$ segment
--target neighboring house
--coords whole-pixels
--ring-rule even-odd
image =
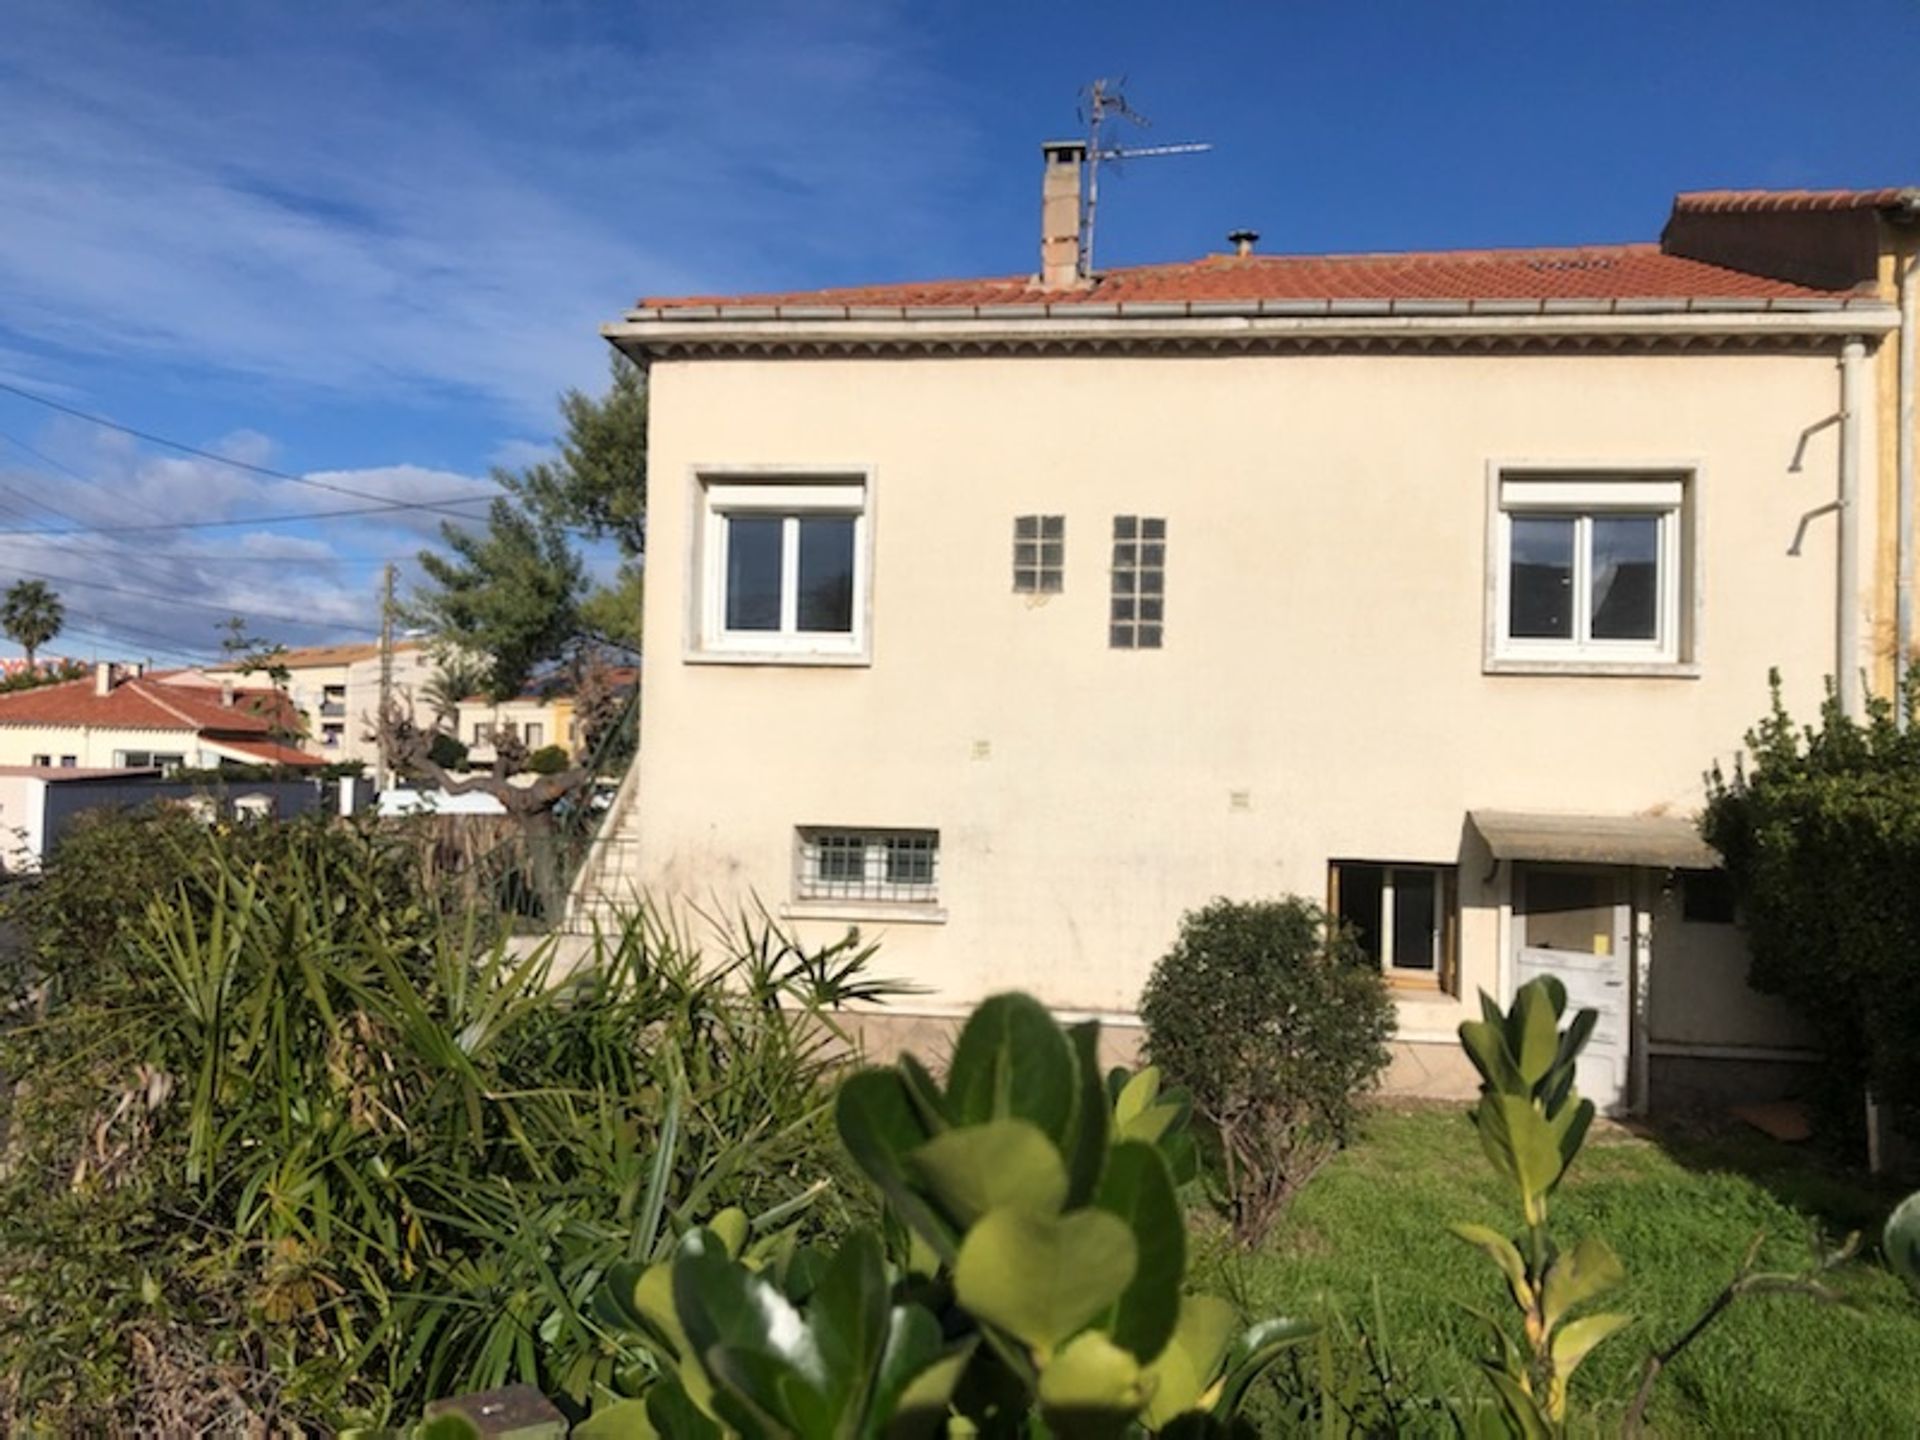
[[[242,689],[230,683],[212,684],[191,672],[144,674],[139,667],[121,667],[102,662],[88,678],[0,695],[0,765],[79,770],[203,768],[225,764],[280,764],[312,769],[324,763],[280,738],[298,725],[284,695],[274,689]]]
[[[573,703],[571,695],[547,694],[531,690],[501,702],[482,696],[469,697],[460,703],[457,737],[469,747],[470,762],[480,767],[492,763],[496,738],[508,733],[519,739],[530,752],[557,743],[572,752],[571,740]]]
[[[375,763],[379,754],[374,732],[379,707],[380,655],[378,644],[365,643],[301,648],[282,652],[276,661],[290,672],[285,690],[304,723],[304,748],[328,761]],[[426,708],[418,693],[437,668],[422,641],[402,640],[393,645],[392,682],[397,699],[418,709]],[[262,683],[266,676],[257,671],[243,677],[234,669],[215,667],[202,672],[211,679]]]
[[[1887,605],[1888,521],[1877,458],[1895,451],[1897,307],[1885,298],[1884,254],[1912,246],[1906,191],[1811,203],[1681,201],[1662,244],[1318,258],[1235,253],[1083,276],[1076,265],[1081,146],[1048,146],[1039,275],[784,295],[646,300],[606,334],[650,373],[647,664],[635,803],[617,812],[621,858],[599,891],[696,900],[757,895],[810,942],[859,929],[883,941],[882,970],[927,988],[889,1008],[895,1032],[1013,987],[1123,1025],[1184,912],[1218,896],[1316,895],[1353,923],[1400,1000],[1394,1086],[1434,1094],[1471,1090],[1454,1028],[1531,975],[1551,972],[1604,1017],[1582,1066],[1581,1088],[1615,1109],[1784,1083],[1809,1055],[1795,1016],[1747,987],[1745,952],[1714,857],[1694,831],[1704,774],[1766,709],[1771,666],[1794,713],[1811,717],[1832,674],[1855,711]],[[1744,247],[1742,223],[1782,210],[1873,230],[1866,270],[1789,271],[1790,237]]]
[[[562,745],[572,759],[581,759],[581,738],[576,720],[576,700],[568,676],[562,673],[532,683],[519,695],[500,702],[481,696],[470,697],[461,703],[457,731],[458,738],[469,746],[469,758],[477,767],[493,763],[495,738],[509,732],[521,741],[530,753],[550,745]],[[616,693],[627,696],[638,682],[638,669],[624,666],[611,668],[606,680]]]

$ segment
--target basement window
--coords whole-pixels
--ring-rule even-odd
[[[1013,589],[1015,593],[1060,593],[1064,587],[1064,515],[1027,515],[1016,517],[1014,525],[1013,565]]]
[[[1159,649],[1163,642],[1167,521],[1163,518],[1117,515],[1113,518],[1112,589],[1110,608],[1110,648]]]
[[[1351,929],[1363,952],[1398,984],[1452,990],[1457,908],[1457,867],[1336,860],[1329,868],[1330,910]]]
[[[846,901],[886,904],[930,904],[937,900],[939,833],[934,830],[802,827],[796,831],[796,898],[811,901]]]

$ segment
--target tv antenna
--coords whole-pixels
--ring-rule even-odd
[[[1103,78],[1094,80],[1082,93],[1083,101],[1079,117],[1088,125],[1087,170],[1080,229],[1080,270],[1083,275],[1092,276],[1100,167],[1103,162],[1202,153],[1213,149],[1211,142],[1189,142],[1129,147],[1113,143],[1108,132],[1109,126],[1121,119],[1138,128],[1148,128],[1152,122],[1129,105],[1124,95],[1125,77],[1115,80]]]

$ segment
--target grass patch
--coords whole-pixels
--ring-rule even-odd
[[[1648,1349],[1678,1336],[1729,1278],[1754,1233],[1764,1231],[1763,1266],[1794,1271],[1852,1227],[1867,1232],[1867,1255],[1833,1277],[1851,1303],[1842,1309],[1791,1296],[1744,1298],[1663,1376],[1649,1418],[1659,1435],[1920,1435],[1920,1386],[1913,1380],[1920,1349],[1920,1304],[1879,1264],[1873,1242],[1895,1195],[1819,1167],[1818,1157],[1762,1139],[1689,1133],[1651,1140],[1604,1126],[1592,1137],[1554,1201],[1554,1229],[1565,1244],[1593,1231],[1610,1241],[1626,1267],[1628,1280],[1602,1307],[1636,1314],[1636,1324],[1594,1353],[1573,1383],[1576,1406],[1590,1424],[1616,1429]],[[1197,1281],[1237,1297],[1253,1313],[1294,1313],[1325,1306],[1356,1320],[1371,1315],[1376,1282],[1390,1350],[1417,1395],[1478,1395],[1484,1385],[1474,1363],[1489,1347],[1484,1330],[1462,1304],[1505,1315],[1512,1309],[1491,1264],[1444,1228],[1451,1220],[1486,1223],[1506,1233],[1517,1228],[1510,1201],[1488,1167],[1463,1108],[1378,1109],[1368,1120],[1361,1140],[1329,1165],[1298,1197],[1261,1252],[1243,1256],[1212,1229],[1201,1238]]]

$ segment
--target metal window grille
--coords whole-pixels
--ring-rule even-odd
[[[1113,520],[1112,591],[1110,614],[1110,644],[1112,648],[1162,648],[1164,626],[1166,519],[1121,515]]]
[[[932,901],[937,895],[939,837],[937,831],[909,830],[849,830],[803,827],[797,833],[797,898],[816,899],[920,903]]]
[[[1015,518],[1013,553],[1013,589],[1015,593],[1060,593],[1064,588],[1064,515],[1024,515]]]

